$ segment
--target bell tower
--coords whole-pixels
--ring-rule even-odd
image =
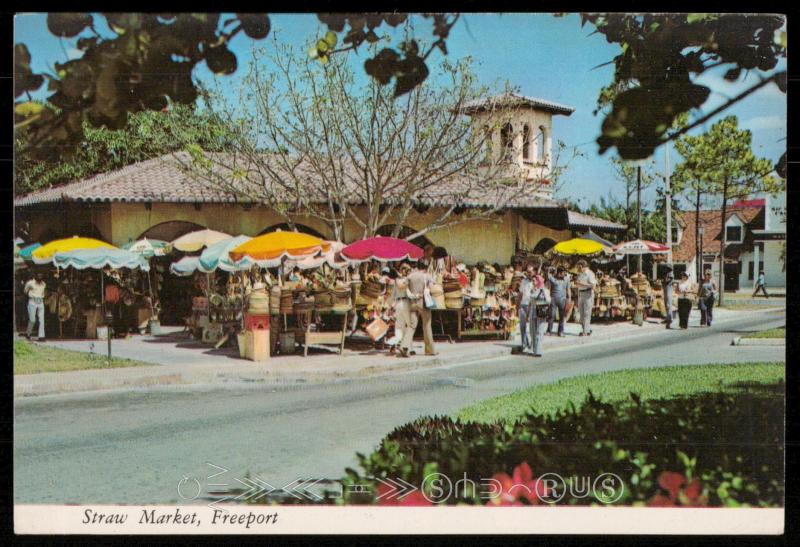
[[[554,115],[571,115],[574,109],[566,106],[541,99],[509,93],[483,99],[465,104],[464,112],[472,118],[477,134],[485,137],[485,151],[487,163],[507,163],[510,171],[521,172],[526,179],[541,185],[540,193],[545,197],[552,197],[553,190],[549,180],[552,167],[552,119]]]

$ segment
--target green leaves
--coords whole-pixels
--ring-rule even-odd
[[[601,154],[615,146],[623,159],[640,159],[650,156],[655,148],[661,144],[678,116],[700,108],[708,99],[710,91],[692,80],[712,66],[729,65],[724,77],[730,81],[738,81],[743,70],[771,71],[786,54],[786,40],[774,35],[785,22],[785,17],[768,15],[722,15],[691,13],[686,15],[674,14],[654,15],[592,14],[582,15],[582,21],[593,23],[597,33],[603,34],[609,43],[619,44],[620,52],[613,60],[615,71],[612,83],[602,89],[598,97],[598,111],[610,108],[603,121],[602,132],[597,140]]]
[[[31,58],[27,47],[23,44],[19,43],[14,45],[14,83],[15,97],[18,97],[27,92],[34,91],[39,88],[44,82],[44,78],[42,75],[33,73],[30,67]]]
[[[267,37],[271,29],[271,25],[269,16],[265,14],[243,14],[239,13],[237,16],[242,26],[243,30],[248,37],[252,39],[259,40]]]
[[[222,44],[214,47],[210,47],[206,54],[206,62],[210,70],[217,74],[229,75],[235,72],[237,68],[237,59],[234,53],[229,50],[225,44]]]
[[[49,13],[47,16],[47,25],[50,32],[56,36],[64,38],[70,38],[76,36],[92,23],[92,18],[90,14],[86,13]]]

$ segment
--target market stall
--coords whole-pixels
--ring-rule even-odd
[[[143,288],[143,278],[135,275],[134,271],[149,272],[149,264],[139,255],[111,246],[94,246],[94,247],[53,253],[51,260],[59,280],[50,305],[57,310],[60,336],[63,336],[63,325],[72,315],[72,310],[80,309],[85,322],[85,337],[90,338],[100,337],[98,330],[101,323],[109,316],[113,318],[115,331],[123,335],[132,327],[139,329],[146,328],[153,315],[152,301],[149,292]],[[91,286],[95,281],[93,276],[75,277],[74,272],[88,271],[99,271],[99,281],[93,292]],[[77,333],[79,321],[75,321],[73,333]],[[99,300],[88,296],[92,293],[99,295]],[[61,275],[60,270],[70,270],[69,274]]]
[[[646,276],[641,271],[630,276],[630,289],[628,295],[629,301],[634,308],[634,321],[640,324],[654,309],[660,309],[656,300],[655,295]],[[665,254],[669,252],[669,246],[646,240],[638,239],[621,243],[614,247],[614,252],[623,255]]]

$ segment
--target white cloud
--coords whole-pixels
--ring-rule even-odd
[[[742,126],[752,130],[786,129],[786,118],[781,116],[773,115],[766,115],[764,116],[757,116],[743,121]]]

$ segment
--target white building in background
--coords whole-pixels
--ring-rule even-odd
[[[761,195],[749,200],[741,200],[728,206],[724,228],[726,232],[725,273],[725,287],[727,291],[751,290],[760,271],[764,271],[767,287],[786,287],[785,255],[784,250],[786,242],[786,193],[782,192],[775,195]],[[673,235],[674,250],[673,254],[676,273],[687,271],[692,279],[696,278],[698,256],[702,253],[702,271],[711,270],[717,280],[720,266],[719,254],[722,237],[721,210],[702,210],[698,220],[695,211],[687,211],[679,214],[679,221]],[[700,227],[701,234],[699,238],[695,238],[695,225]]]

